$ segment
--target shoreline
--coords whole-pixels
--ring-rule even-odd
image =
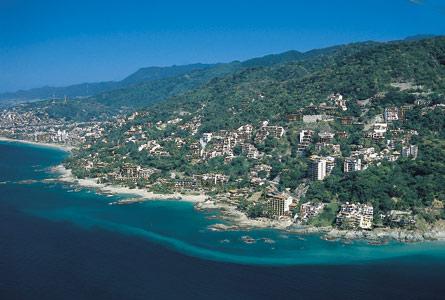
[[[171,194],[157,194],[144,189],[136,188],[132,189],[122,186],[97,183],[95,178],[81,179],[75,178],[70,169],[65,168],[63,165],[59,165],[52,168],[52,170],[60,175],[58,180],[65,182],[79,185],[81,187],[92,188],[105,193],[116,195],[132,195],[140,197],[140,201],[132,201],[135,202],[141,202],[153,200],[162,200],[185,201],[195,203],[206,201],[206,194],[190,195],[177,193]],[[133,203],[124,201],[119,204]]]
[[[412,230],[400,228],[394,228],[386,227],[369,230],[341,230],[332,226],[324,227],[318,227],[307,225],[300,225],[293,223],[291,219],[276,220],[265,218],[251,219],[231,205],[222,203],[215,203],[215,201],[209,200],[195,205],[198,211],[215,210],[219,210],[221,213],[220,221],[229,221],[229,224],[219,223],[211,225],[209,229],[215,231],[249,230],[256,229],[266,229],[281,230],[287,233],[303,235],[319,235],[322,240],[333,241],[347,242],[363,240],[370,244],[381,245],[393,240],[402,243],[408,243],[434,241],[445,241],[445,221],[439,221],[426,230],[419,230],[421,229]]]
[[[341,230],[334,227],[317,227],[306,225],[298,225],[289,219],[279,220],[264,218],[251,219],[244,213],[238,210],[235,206],[225,203],[216,203],[204,194],[196,195],[189,195],[177,193],[173,194],[156,194],[147,190],[141,189],[132,189],[123,186],[109,185],[97,183],[94,178],[82,179],[75,178],[72,174],[70,170],[61,165],[53,167],[53,171],[60,174],[58,180],[64,182],[75,184],[81,187],[96,189],[97,191],[114,195],[131,195],[141,197],[136,199],[132,198],[109,203],[124,205],[154,200],[169,201],[185,201],[193,203],[195,208],[198,212],[213,210],[218,210],[221,215],[217,218],[223,222],[210,225],[208,229],[214,231],[224,231],[266,229],[280,230],[286,233],[304,235],[319,235],[321,239],[329,241],[337,241],[348,242],[361,240],[365,241],[369,244],[381,245],[391,241],[396,241],[402,243],[407,243],[433,241],[445,241],[445,221],[436,224],[430,227],[429,230],[411,230],[400,228],[375,228],[371,230]]]
[[[71,152],[74,148],[75,147],[69,146],[56,144],[46,143],[35,142],[26,140],[16,139],[0,136],[0,142],[6,142],[17,143],[26,144],[50,148],[61,150],[67,152]]]
[[[409,230],[401,228],[375,228],[369,231],[361,230],[341,230],[334,227],[317,227],[305,225],[297,225],[290,220],[279,220],[264,218],[252,219],[232,205],[225,203],[217,203],[213,200],[208,198],[206,194],[202,193],[197,195],[176,193],[172,194],[157,194],[144,189],[135,188],[131,189],[124,186],[104,184],[97,183],[97,179],[91,178],[83,179],[75,178],[71,171],[61,164],[52,168],[52,171],[59,174],[58,181],[75,184],[81,187],[94,189],[105,194],[120,195],[131,195],[139,198],[125,199],[108,203],[122,205],[155,200],[168,201],[186,201],[194,204],[196,211],[217,210],[221,213],[220,220],[229,222],[229,224],[217,223],[209,227],[209,230],[219,231],[266,229],[281,230],[288,233],[305,235],[314,234],[320,235],[320,238],[331,241],[346,241],[363,240],[373,244],[384,244],[391,240],[406,243],[430,241],[445,241],[445,221],[439,223],[431,226],[428,230]],[[56,149],[69,153],[75,148],[73,147],[47,143],[41,143],[4,137],[0,136],[0,142],[20,143]]]

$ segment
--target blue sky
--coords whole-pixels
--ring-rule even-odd
[[[336,44],[369,40],[387,41],[417,34],[445,34],[445,0],[360,0],[258,1],[192,1],[131,1],[38,0],[0,0],[0,92],[49,85],[58,86],[90,81],[119,80],[141,67],[155,65],[160,66],[201,62],[223,62],[246,59],[267,54],[281,52],[292,49],[304,51]]]

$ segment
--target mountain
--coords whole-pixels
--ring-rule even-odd
[[[404,39],[406,41],[415,41],[425,39],[430,39],[436,37],[437,37],[437,35],[427,34],[419,34],[417,35],[409,36]]]
[[[80,97],[84,97],[98,93],[103,91],[112,89],[118,85],[118,82],[109,81],[108,82],[92,83],[85,83],[67,86],[65,87],[55,87],[47,86],[39,88],[35,88],[27,90],[20,90],[16,92],[0,93],[0,101],[13,100],[22,102],[36,100],[54,99],[67,97],[72,98]]]
[[[107,90],[99,92],[93,96],[82,98],[49,100],[23,104],[21,110],[33,109],[47,114],[52,118],[62,118],[81,121],[105,118],[114,115],[133,111],[163,100],[198,88],[210,82],[214,79],[236,73],[242,70],[283,64],[297,60],[306,56],[296,51],[291,51],[280,54],[270,55],[241,62],[222,63],[210,65],[206,64],[197,64],[164,68],[153,67],[141,69]]]
[[[128,87],[134,84],[178,76],[196,70],[200,70],[212,67],[212,64],[189,64],[189,65],[162,67],[154,67],[142,68],[120,81],[110,81],[94,83],[84,83],[72,85],[64,87],[54,87],[48,86],[26,90],[20,90],[16,92],[8,93],[0,93],[0,100],[13,100],[22,102],[32,100],[58,99],[66,97],[71,98],[80,98],[94,95],[115,89]]]
[[[292,214],[300,212],[300,203],[321,204],[322,213],[312,221],[314,226],[351,226],[343,221],[341,210],[352,203],[367,206],[367,230],[374,226],[393,226],[421,230],[438,225],[445,220],[445,192],[443,186],[445,176],[445,36],[383,43],[367,42],[338,46],[301,53],[293,51],[246,61],[219,64],[167,78],[155,79],[82,99],[41,101],[22,105],[12,112],[3,112],[4,132],[13,137],[54,142],[66,133],[66,142],[80,144],[65,163],[75,176],[94,178],[104,182],[148,189],[154,192],[171,194],[175,192],[205,192],[217,201],[227,201],[251,217],[276,217],[284,212],[270,206],[276,198],[287,199],[292,194],[299,198]],[[82,120],[105,120],[109,121],[78,124]],[[402,223],[399,219],[397,211],[407,218]],[[336,217],[340,210],[340,224]]]
[[[227,201],[251,217],[275,217],[283,213],[270,205],[278,194],[287,198],[294,190],[296,195],[306,188],[291,214],[299,216],[301,203],[321,205],[323,212],[309,224],[317,226],[339,226],[346,229],[349,225],[336,217],[341,208],[354,203],[372,208],[368,230],[373,226],[391,226],[422,230],[444,220],[445,140],[445,37],[382,43],[358,43],[303,53],[291,53],[291,61],[284,62],[290,55],[284,54],[281,60],[272,55],[252,64],[256,67],[242,67],[224,76],[216,77],[199,87],[153,103],[143,109],[112,124],[97,138],[91,139],[66,162],[77,177],[99,178],[103,182],[142,188],[161,193],[188,191],[207,192],[215,203]],[[129,176],[127,170],[131,168],[152,172],[152,176]],[[400,211],[406,218],[403,222],[391,215]],[[354,170],[348,170],[349,163],[358,164]],[[396,112],[390,121],[385,112]]]
[[[179,76],[196,70],[201,70],[210,68],[214,65],[210,64],[204,64],[198,63],[194,64],[166,67],[152,67],[142,68],[127,77],[120,82],[122,87],[133,84],[150,81],[157,80]]]
[[[426,39],[384,43],[368,42],[337,46],[305,52],[291,51],[276,55],[270,55],[245,61],[210,65],[199,64],[179,67],[175,66],[163,71],[157,68],[142,69],[124,80],[129,86],[99,93],[89,98],[36,102],[23,105],[22,110],[33,109],[40,112],[44,112],[52,118],[62,118],[81,121],[95,119],[101,119],[118,114],[124,114],[147,107],[157,110],[161,116],[173,111],[169,106],[185,105],[191,112],[205,102],[206,108],[204,127],[208,124],[209,128],[223,127],[230,123],[232,126],[261,118],[273,120],[304,105],[319,102],[335,91],[356,99],[366,99],[374,96],[381,91],[391,89],[390,82],[412,82],[432,89],[443,88],[444,77],[443,65],[445,61],[445,52],[443,48],[444,37]],[[261,93],[264,97],[262,101],[251,101],[258,98]]]
[[[439,92],[445,92],[445,68],[443,59],[445,52],[445,37],[412,41],[377,43],[359,43],[336,48],[327,53],[322,52],[294,62],[268,67],[248,69],[215,80],[201,88],[150,107],[151,111],[158,117],[170,118],[172,113],[179,110],[194,111],[204,103],[202,131],[208,131],[239,126],[245,123],[267,120],[273,121],[282,119],[285,114],[293,112],[311,103],[325,102],[329,93],[338,92],[351,99],[368,99],[380,93],[394,90],[390,83],[406,82],[413,86],[422,86],[425,91],[432,90]]]
[[[118,89],[123,89],[137,84],[177,77],[195,71],[209,69],[215,67],[220,68],[221,64],[209,64],[195,63],[197,64],[180,65],[176,65],[165,67],[150,67],[142,68],[131,74],[120,81],[111,81],[92,83],[84,83],[61,87],[56,87],[48,86],[26,90],[21,90],[14,92],[0,93],[0,102],[16,103],[39,100],[60,99],[65,97],[72,98],[83,98],[92,96]],[[266,66],[290,61],[298,59],[302,56],[302,53],[295,51],[290,51],[285,53],[266,56],[249,60],[242,63],[236,62],[227,64],[238,64],[246,67]]]

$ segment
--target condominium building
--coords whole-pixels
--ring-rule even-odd
[[[361,163],[361,159],[356,157],[349,157],[344,159],[344,172],[346,173],[350,172],[359,171],[362,169]]]
[[[385,107],[384,116],[385,122],[390,122],[399,120],[399,108],[397,107],[387,107],[386,109]]]
[[[410,146],[406,146],[402,147],[402,151],[401,153],[403,157],[411,157],[412,159],[416,159],[418,155],[418,146],[416,145],[408,145]]]
[[[293,201],[292,197],[284,193],[280,193],[282,194],[267,194],[267,198],[268,198],[267,204],[268,208],[272,211],[274,215],[278,216],[282,216],[286,214],[290,211],[290,207]]]
[[[312,158],[311,156],[312,163],[310,169],[310,175],[312,180],[324,180],[324,179],[327,175],[327,162],[325,158],[322,158],[317,156],[313,156]]]

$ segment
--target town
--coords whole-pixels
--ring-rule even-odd
[[[393,163],[399,160],[417,160],[419,149],[415,142],[420,133],[406,125],[406,116],[412,109],[419,109],[423,112],[444,108],[444,105],[419,100],[409,105],[385,107],[381,113],[368,118],[360,118],[348,114],[351,103],[360,109],[362,116],[368,111],[373,99],[359,100],[348,99],[339,93],[333,93],[318,105],[311,104],[297,111],[284,113],[280,121],[245,124],[232,130],[227,129],[210,132],[201,132],[203,106],[193,114],[186,111],[177,112],[168,120],[157,120],[147,112],[136,112],[126,116],[118,116],[111,120],[80,123],[54,119],[30,111],[22,112],[18,109],[3,110],[0,116],[0,135],[41,143],[52,143],[74,147],[73,156],[66,164],[79,177],[97,178],[97,182],[144,189],[157,193],[205,194],[208,201],[234,206],[251,218],[259,217],[289,221],[300,225],[317,224],[316,220],[328,211],[335,214],[332,225],[342,229],[370,230],[378,225],[413,226],[416,222],[411,211],[392,210],[376,215],[372,203],[341,203],[327,199],[310,199],[306,194],[311,185],[328,180],[333,173],[342,176],[364,171],[372,166],[377,167],[384,162]],[[299,181],[290,186],[283,180],[286,174],[293,171],[289,168],[276,169],[274,161],[283,161],[286,156],[295,157],[295,161],[301,162]],[[116,141],[112,136],[113,129],[123,133]],[[181,166],[171,165],[174,160],[186,162]],[[261,100],[265,95],[259,94]]]

